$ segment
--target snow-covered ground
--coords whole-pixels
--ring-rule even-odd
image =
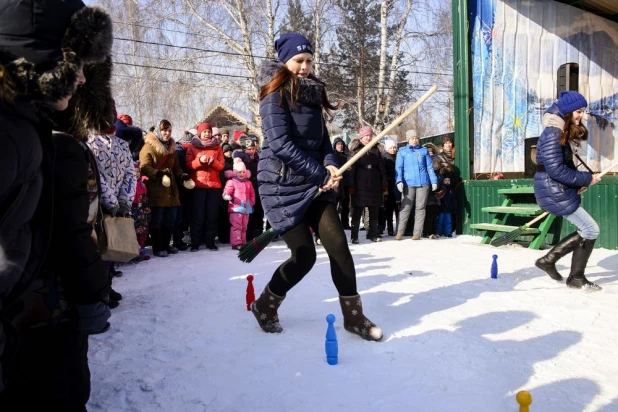
[[[289,257],[284,242],[273,243],[250,264],[241,263],[228,245],[215,252],[185,253],[122,267],[124,277],[114,280],[114,287],[125,297],[113,314],[110,332],[90,338],[92,382],[91,411],[286,411],[417,411],[498,412],[519,410],[514,395],[523,388],[533,394],[532,412],[618,412],[618,255],[616,251],[594,250],[587,275],[605,288],[596,294],[570,290],[533,267],[534,260],[545,252],[511,247],[495,248],[479,244],[480,237],[462,236],[450,239],[397,242],[387,237],[381,245],[365,241],[352,246],[366,315],[385,330],[383,342],[368,342],[343,330],[337,294],[331,280],[328,260],[323,248],[319,246],[316,266],[288,296],[278,312],[285,332],[278,335],[264,334],[245,305],[246,274],[253,274],[257,296],[278,264]],[[339,347],[339,365],[327,365],[324,350],[326,315],[335,313]],[[491,255],[498,254],[499,279],[490,279]],[[567,274],[571,256],[558,263],[558,269]]]

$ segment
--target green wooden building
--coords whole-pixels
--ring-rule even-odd
[[[543,130],[542,112],[552,104],[561,90],[578,90],[589,102],[586,124],[590,134],[583,157],[591,168],[600,171],[618,162],[618,1],[490,0],[453,0],[455,129],[456,164],[463,180],[457,189],[462,212],[458,223],[458,233],[482,236],[486,233],[474,228],[476,224],[492,222],[496,218],[495,207],[502,205],[508,196],[498,191],[515,186],[531,186],[534,173],[534,153],[536,140]],[[618,175],[609,175],[582,195],[583,205],[600,224],[601,232],[597,247],[618,249]],[[533,210],[534,196],[523,194],[514,202],[529,206],[528,210],[518,216],[514,214],[499,215],[505,225],[519,226],[542,212]],[[565,219],[557,218],[551,223],[544,241],[549,244],[575,229]],[[498,174],[505,176],[502,180],[489,180]]]

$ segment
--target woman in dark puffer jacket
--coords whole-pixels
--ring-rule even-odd
[[[335,176],[339,164],[332,148],[322,112],[337,109],[327,99],[324,84],[311,74],[313,51],[309,41],[299,33],[289,33],[282,36],[274,43],[281,63],[265,62],[257,82],[262,86],[260,96],[260,114],[262,118],[264,140],[258,166],[259,193],[265,213],[274,230],[280,234],[293,255],[278,267],[259,298],[252,304],[251,308],[261,328],[268,333],[281,332],[277,310],[288,292],[311,270],[316,260],[316,252],[310,228],[319,234],[330,261],[333,281],[339,293],[345,329],[368,340],[381,340],[383,331],[363,315],[361,299],[357,291],[355,267],[335,205],[335,192],[341,177]],[[315,199],[319,187],[324,192]]]
[[[571,270],[566,282],[567,287],[590,290],[602,290],[599,286],[588,281],[584,274],[587,263],[599,233],[599,226],[589,214],[582,208],[580,194],[589,186],[600,182],[600,177],[591,173],[577,170],[573,161],[574,148],[579,146],[579,140],[586,140],[589,132],[581,122],[587,102],[581,94],[573,91],[561,92],[559,100],[546,111],[543,120],[545,128],[537,144],[537,171],[535,175],[534,190],[537,202],[542,209],[558,216],[562,216],[576,226],[578,230],[564,238],[545,255],[536,261],[536,266],[545,271],[549,276],[558,281],[563,279],[556,269],[555,263],[568,253],[573,252]]]

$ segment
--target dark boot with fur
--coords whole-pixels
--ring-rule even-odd
[[[582,289],[589,291],[599,291],[603,289],[601,287],[587,280],[584,274],[590,256],[593,250],[596,239],[581,239],[581,240],[573,252],[571,271],[566,283],[569,288]]]
[[[260,326],[265,332],[272,333],[281,333],[283,329],[280,324],[277,312],[278,308],[284,300],[285,296],[281,297],[271,292],[268,285],[267,285],[258,299],[251,304],[251,310]]]
[[[345,329],[350,332],[358,335],[367,340],[374,341],[379,341],[382,339],[383,333],[381,329],[367,318],[364,316],[363,311],[361,298],[359,294],[352,296],[339,296],[340,303],[344,320],[343,324]]]
[[[556,262],[563,257],[574,250],[582,239],[577,232],[574,232],[561,240],[544,256],[536,260],[535,265],[540,269],[544,271],[553,279],[557,281],[562,281],[563,279],[562,275],[558,272],[555,266]]]

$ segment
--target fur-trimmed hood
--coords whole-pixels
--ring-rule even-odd
[[[299,92],[298,101],[303,104],[318,106],[322,105],[322,98],[325,88],[325,84],[312,73],[306,78],[298,78],[299,84]],[[257,78],[257,86],[261,89],[269,82],[278,70],[282,69],[285,66],[280,62],[266,60],[260,66]]]
[[[145,143],[149,144],[155,152],[161,155],[171,155],[175,153],[176,149],[176,143],[174,139],[170,137],[170,144],[167,150],[165,146],[154,133],[149,133],[144,136]]]

